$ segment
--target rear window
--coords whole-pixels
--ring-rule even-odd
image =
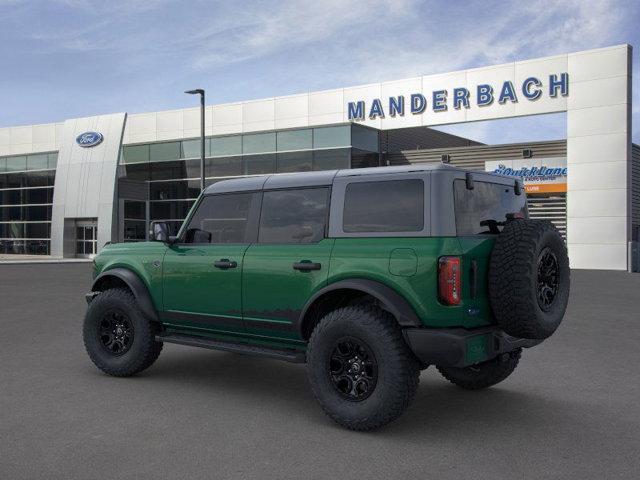
[[[525,194],[515,195],[514,186],[475,181],[473,190],[467,189],[465,180],[454,180],[454,187],[456,222],[456,228],[458,236],[493,233],[499,233],[507,218],[507,214],[520,214],[527,217]]]
[[[343,221],[343,231],[348,233],[357,232],[410,232],[424,230],[424,182],[419,179],[365,182],[354,182],[346,186]]]

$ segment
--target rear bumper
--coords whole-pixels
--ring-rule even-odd
[[[501,354],[509,352],[518,348],[527,348],[540,344],[542,340],[523,339],[509,336],[497,327],[483,327],[469,330],[461,328],[440,329],[418,328],[408,328],[403,330],[405,340],[418,359],[425,365],[435,365],[451,367],[464,367],[490,360]]]

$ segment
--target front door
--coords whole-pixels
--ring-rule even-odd
[[[92,258],[97,252],[97,220],[80,220],[76,222],[76,257]]]
[[[163,322],[177,329],[198,332],[210,332],[235,336],[244,332],[241,309],[241,280],[244,255],[250,243],[255,240],[260,197],[257,193],[231,193],[205,196],[200,201],[177,242],[168,249],[164,259],[163,272]]]
[[[326,238],[329,197],[330,190],[326,187],[265,191],[263,197],[258,242],[249,247],[244,256],[242,287],[243,314],[248,334],[258,338],[268,337],[283,341],[299,340],[297,321],[303,307],[312,293],[326,284],[329,268],[329,261],[334,240]]]

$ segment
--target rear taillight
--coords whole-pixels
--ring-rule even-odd
[[[461,289],[461,262],[459,257],[449,256],[439,258],[438,274],[439,296],[440,302],[446,305],[457,305],[460,303]]]

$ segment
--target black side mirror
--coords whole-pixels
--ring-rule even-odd
[[[168,243],[169,239],[169,233],[167,224],[163,222],[155,222],[151,224],[150,234],[149,236],[151,241],[156,241],[166,243]]]

